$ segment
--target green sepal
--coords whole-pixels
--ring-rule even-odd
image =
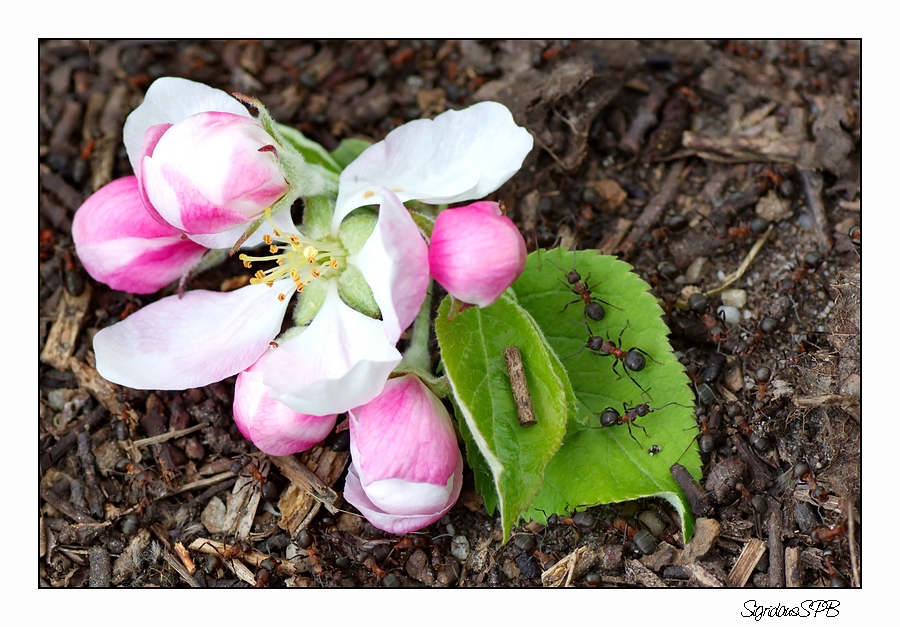
[[[380,318],[381,313],[370,287],[363,276],[362,272],[355,266],[347,264],[338,281],[339,294],[344,302],[354,309],[372,318]]]
[[[334,203],[332,199],[327,196],[314,196],[305,199],[305,203],[303,215],[303,232],[310,238],[314,240],[321,240],[331,236],[331,222],[334,211]]]
[[[338,236],[348,254],[351,255],[358,253],[372,234],[375,228],[377,221],[377,214],[374,209],[364,207],[352,211],[341,223]]]
[[[322,306],[327,295],[328,281],[324,280],[315,280],[304,286],[303,292],[299,295],[299,303],[295,308],[293,315],[293,319],[296,325],[305,325],[310,323]]]

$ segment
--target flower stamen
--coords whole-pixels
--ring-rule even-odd
[[[266,210],[265,218],[272,225],[272,234],[263,235],[263,241],[267,246],[269,255],[261,256],[239,255],[244,267],[251,268],[253,263],[264,262],[274,262],[274,266],[266,270],[257,270],[250,280],[251,285],[263,283],[271,287],[274,283],[283,279],[290,279],[298,293],[315,279],[333,277],[337,275],[347,253],[338,242],[327,240],[320,241],[308,239],[306,236],[292,233],[284,234],[272,223],[270,210]],[[278,297],[281,302],[288,296],[282,293]]]

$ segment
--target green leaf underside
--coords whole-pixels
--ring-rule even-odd
[[[373,144],[369,141],[357,138],[348,138],[342,140],[336,149],[332,151],[331,156],[338,167],[343,170],[351,163],[363,152]]]
[[[545,466],[561,444],[570,408],[567,400],[573,397],[564,370],[530,317],[509,295],[505,294],[491,306],[483,309],[471,307],[449,321],[450,299],[446,298],[441,304],[435,324],[443,361],[457,407],[461,433],[466,441],[468,461],[476,474],[476,486],[484,497],[489,511],[498,505],[505,539],[540,489]],[[520,351],[537,424],[527,428],[520,425],[504,357],[504,348],[516,345]]]
[[[276,124],[276,128],[291,145],[302,154],[307,163],[318,165],[335,174],[339,174],[342,168],[334,158],[325,148],[316,142],[308,138],[301,132],[289,126]]]
[[[543,487],[524,517],[544,522],[550,513],[571,513],[578,508],[655,496],[668,500],[681,515],[684,538],[689,539],[694,525],[684,496],[668,469],[676,460],[698,479],[701,473],[696,441],[697,429],[693,409],[694,398],[683,368],[672,352],[660,307],[645,282],[632,272],[629,264],[592,250],[568,252],[563,248],[529,254],[525,270],[513,287],[520,305],[526,309],[544,332],[547,341],[562,359],[577,401],[563,445],[546,466]],[[572,290],[564,275],[575,268],[588,283],[594,297],[608,302],[602,303],[607,315],[600,321],[588,320],[593,335],[608,339],[625,350],[638,346],[659,363],[647,359],[644,370],[631,373],[634,379],[649,392],[647,397],[625,373],[623,363],[616,363],[617,377],[612,368],[616,358],[592,353],[585,345],[588,338],[583,302]],[[649,434],[632,425],[631,432],[640,444],[630,437],[627,425],[599,428],[599,414],[610,407],[624,414],[623,402],[631,408],[643,402],[658,410],[636,420]],[[655,443],[661,451],[651,456],[647,450]]]

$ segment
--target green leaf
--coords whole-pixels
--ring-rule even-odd
[[[645,282],[632,272],[629,264],[590,250],[574,253],[559,249],[529,254],[525,270],[513,287],[520,303],[543,330],[550,345],[561,356],[577,400],[575,413],[561,448],[546,467],[543,487],[527,515],[542,522],[548,514],[572,512],[577,508],[654,496],[668,500],[681,515],[685,539],[691,536],[693,522],[684,496],[668,469],[677,460],[699,479],[700,461],[695,438],[694,398],[684,369],[673,354],[660,308]],[[637,346],[651,356],[643,370],[626,375],[623,365],[612,356],[592,352],[586,346],[589,335],[587,322],[593,335],[608,339],[625,350]],[[596,298],[602,300],[606,315],[600,322],[585,317],[585,304],[566,280],[566,274],[575,268]],[[606,428],[599,428],[599,414],[609,407],[624,415],[623,403],[632,408],[644,402],[654,411],[630,425],[621,424]],[[647,451],[654,444],[661,450],[652,456]],[[647,390],[646,396],[637,384]]]
[[[512,527],[540,489],[545,465],[557,450],[563,438],[573,396],[564,369],[532,319],[509,294],[505,294],[488,308],[470,307],[449,321],[450,298],[445,298],[439,310],[435,325],[443,362],[457,408],[461,431],[467,442],[467,455],[487,505],[493,504],[491,494],[484,484],[488,477],[492,483],[501,514],[501,522],[505,541]],[[503,350],[511,346],[519,347],[537,424],[528,428],[520,426]]]
[[[370,141],[356,138],[348,138],[341,141],[337,148],[330,154],[338,166],[343,170],[358,157],[363,152],[372,145]]]
[[[308,138],[298,130],[289,126],[275,123],[275,127],[282,137],[292,145],[295,149],[299,151],[307,163],[319,166],[337,176],[343,169],[328,152],[325,148],[316,142]],[[337,180],[335,176],[331,176],[330,178]]]

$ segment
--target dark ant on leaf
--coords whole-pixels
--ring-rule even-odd
[[[665,408],[671,405],[685,406],[675,402],[670,402],[658,408],[650,408],[647,403],[642,403],[634,407],[629,409],[627,405],[623,403],[623,413],[621,414],[610,406],[601,413],[599,418],[600,428],[606,428],[622,424],[625,424],[632,439],[640,445],[640,444],[633,434],[631,428],[632,425],[642,430],[649,438],[649,435],[644,427],[636,423],[637,419],[647,416],[648,414]]]
[[[566,273],[566,282],[560,281],[575,294],[580,297],[568,303],[563,307],[563,312],[571,305],[579,302],[583,302],[585,306],[584,312],[585,322],[589,318],[595,321],[601,321],[605,316],[605,310],[600,303],[603,303],[611,307],[619,309],[607,301],[598,298],[593,295],[592,288],[589,282],[590,275],[584,279],[574,266],[575,258],[573,254],[573,269]],[[561,271],[563,270],[548,258],[547,260]]]
[[[562,358],[567,359],[578,354],[586,348],[590,350],[595,354],[601,356],[613,356],[615,360],[612,365],[613,371],[617,378],[622,379],[617,369],[618,362],[622,361],[625,373],[638,388],[646,395],[647,390],[640,385],[632,376],[629,371],[637,372],[643,370],[646,365],[646,359],[649,359],[655,363],[659,363],[643,350],[634,346],[626,351],[621,348],[621,340],[628,323],[620,332],[617,342],[613,342],[598,336],[594,336],[590,327],[586,324],[589,336],[585,345],[575,353]]]

